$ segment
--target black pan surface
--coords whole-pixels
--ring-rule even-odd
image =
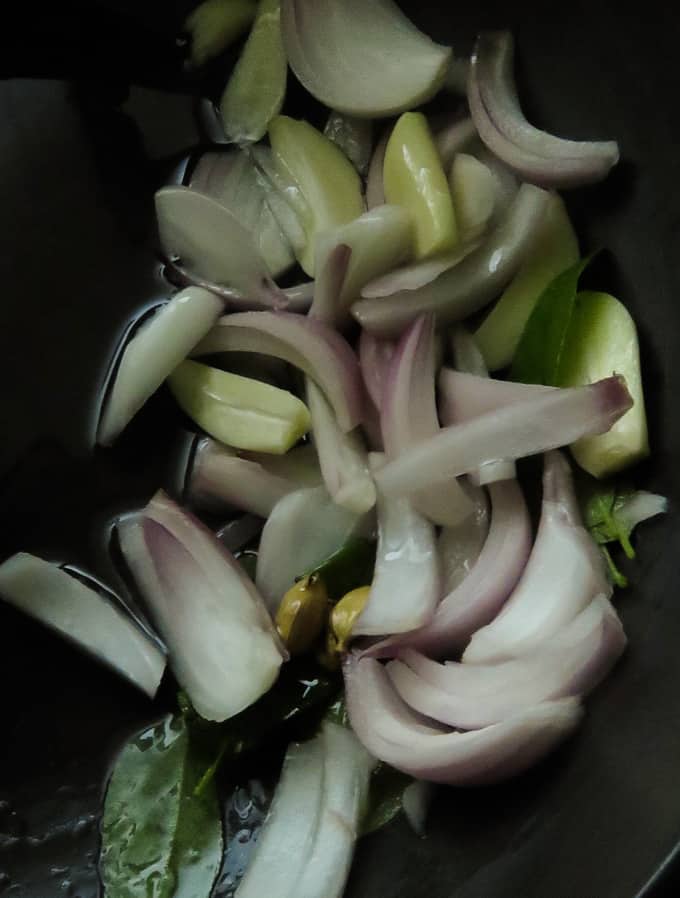
[[[0,343],[0,558],[22,548],[73,563],[117,586],[106,548],[108,523],[117,512],[143,503],[159,485],[174,486],[183,444],[182,425],[161,391],[113,451],[90,451],[98,401],[114,344],[136,314],[169,292],[153,254],[152,193],[198,140],[190,96],[218,83],[224,73],[209,70],[204,84],[184,75],[175,36],[184,9],[169,3],[116,0],[80,4],[59,1],[7,9],[0,40],[0,284],[3,292]],[[618,598],[631,646],[623,663],[589,702],[585,726],[551,760],[515,782],[499,788],[439,791],[426,840],[417,839],[400,819],[360,843],[347,895],[352,898],[627,898],[680,894],[680,880],[669,857],[680,843],[680,612],[678,567],[680,523],[674,511],[639,534],[639,559],[630,572],[634,586]],[[509,26],[517,37],[521,93],[530,119],[567,136],[617,138],[624,161],[606,184],[567,195],[584,249],[608,248],[587,283],[615,293],[629,306],[639,326],[654,456],[636,474],[638,485],[664,493],[678,506],[680,351],[680,121],[677,112],[679,19],[672,7],[637,6],[630,12],[614,2],[545,4],[488,0],[477,3],[404,3],[414,20],[434,37],[467,52],[476,29]],[[99,803],[111,759],[127,737],[171,704],[171,689],[153,707],[107,672],[5,606],[0,606],[0,721],[0,894],[20,898],[94,898],[99,891],[96,869]],[[298,90],[292,100],[297,115],[307,112]]]

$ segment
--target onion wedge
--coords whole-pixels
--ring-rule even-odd
[[[292,313],[276,312],[247,312],[223,316],[196,349],[195,355],[236,351],[255,352],[280,358],[299,368],[319,385],[331,404],[343,432],[348,432],[358,425],[363,417],[363,392],[358,362],[349,344],[331,328],[312,318]]]
[[[287,898],[297,895],[296,885],[303,875],[320,830],[324,791],[325,769],[324,744],[321,735],[303,744],[292,744],[287,751],[280,779],[270,808],[259,836],[254,854],[235,894],[235,898],[261,898],[274,895]]]
[[[381,205],[370,210],[351,222],[331,231],[322,233],[317,240],[315,271],[320,272],[331,259],[338,246],[346,245],[351,251],[346,274],[341,287],[333,320],[337,326],[345,325],[349,318],[349,306],[359,299],[364,286],[409,259],[413,251],[413,226],[411,217],[405,208],[394,205]]]
[[[423,488],[447,481],[489,462],[516,459],[570,444],[582,436],[606,432],[631,406],[631,398],[621,377],[614,376],[585,387],[563,389],[483,415],[459,425],[445,428],[437,434],[405,451],[397,458],[388,462],[376,475],[376,483],[387,495],[409,495]]]
[[[471,635],[495,617],[519,580],[531,550],[531,526],[528,511],[519,486],[513,479],[491,485],[489,491],[491,502],[491,518],[487,537],[482,549],[467,575],[441,600],[430,623],[420,630],[378,643],[365,651],[367,655],[378,657],[394,657],[400,646],[407,646],[438,656],[449,656],[461,650],[467,643]]]
[[[468,98],[471,114],[481,138],[494,153],[524,180],[544,186],[569,187],[600,181],[619,160],[618,144],[612,141],[571,141],[556,137],[530,125],[523,115],[518,100],[512,71],[514,47],[512,37],[508,32],[487,32],[479,36],[472,59],[468,85]]]
[[[375,408],[379,410],[382,406],[385,386],[389,375],[389,370],[396,347],[393,342],[380,340],[362,329],[359,340],[359,360],[363,381]]]
[[[606,597],[598,596],[559,633],[541,645],[535,653],[496,664],[465,664],[450,661],[443,665],[407,648],[400,653],[399,660],[388,663],[387,670],[393,685],[403,700],[414,710],[433,719],[461,729],[478,729],[506,719],[535,704],[566,697],[587,695],[604,679],[621,655],[626,645],[626,638],[618,616]]]
[[[436,44],[414,26],[391,0],[299,0],[282,0],[282,22],[285,47],[291,67],[297,78],[310,93],[330,108],[357,117],[386,117],[418,106],[434,95],[445,80],[451,55],[451,49]]]
[[[488,379],[488,371],[482,354],[474,338],[462,325],[454,329],[451,341],[455,364],[460,372],[466,372],[474,376],[475,383]],[[514,461],[505,461],[501,460],[482,465],[477,471],[470,475],[473,482],[478,485],[487,485],[491,483],[516,477],[516,466]],[[448,425],[467,419],[463,417],[457,419],[450,416],[450,405],[456,401],[455,388],[451,386],[451,377],[445,378],[443,368],[439,380],[444,405],[449,404],[449,419],[442,413],[442,421]],[[472,389],[467,393],[472,403],[476,395]]]
[[[556,393],[558,388],[534,384],[526,384],[510,381],[503,381],[476,374],[443,367],[439,374],[440,404],[440,413],[443,423],[448,426],[472,420],[482,415],[508,407],[532,401]]]
[[[612,589],[608,581],[603,557],[592,538],[582,525],[567,461],[559,452],[546,454],[543,482],[543,497],[539,527],[531,555],[520,580],[498,617],[474,634],[463,656],[464,661],[472,663],[486,663],[515,657],[535,650],[546,640],[555,635],[598,595],[610,596]]]
[[[481,245],[458,264],[442,273],[433,281],[418,289],[398,292],[388,297],[361,300],[352,306],[352,313],[363,327],[380,336],[390,337],[398,334],[420,314],[431,311],[436,313],[439,323],[449,323],[460,320],[479,310],[494,298],[516,272],[539,233],[550,194],[526,183],[519,190],[504,219]]]
[[[391,132],[389,127],[378,142],[374,150],[369,166],[366,181],[366,205],[369,210],[381,205],[385,204],[385,199],[383,175],[384,162],[387,145]]]
[[[483,234],[494,214],[497,202],[497,183],[493,173],[486,165],[474,156],[466,153],[458,153],[455,157],[450,170],[449,181],[454,206],[462,240],[467,241],[477,239]]]
[[[222,312],[225,305],[218,297],[200,287],[189,287],[176,295],[145,321],[124,348],[110,386],[98,427],[97,442],[101,445],[111,445],[131,420],[178,365],[187,357],[197,344],[210,330]]]
[[[466,243],[458,246],[453,251],[415,262],[396,268],[368,283],[361,289],[361,298],[368,299],[390,297],[394,294],[409,291],[415,291],[431,283],[444,273],[458,264],[477,247],[478,243]]]
[[[148,637],[134,621],[101,592],[87,586],[80,580],[54,564],[27,553],[18,553],[0,564],[0,596],[10,604],[37,620],[122,676],[151,698],[155,696],[165,669],[165,656],[157,644]]]
[[[290,470],[281,470],[271,463],[271,456],[243,457],[227,447],[209,438],[204,438],[199,443],[194,454],[188,480],[188,493],[192,501],[198,505],[215,511],[234,508],[266,518],[279,500],[289,493],[306,485],[318,484],[320,480],[316,458],[312,458],[308,446],[292,450],[279,458],[289,461],[288,456],[301,456],[302,469],[307,469],[309,478],[304,481],[295,475],[294,461],[288,466]]]
[[[435,392],[435,349],[434,316],[420,316],[405,332],[392,358],[382,399],[381,412],[381,427],[385,449],[389,459],[398,459],[403,452],[436,435],[439,431]],[[449,479],[444,487],[419,491],[413,495],[414,507],[429,520],[442,525],[456,524],[473,512],[474,500],[454,477]]]
[[[522,772],[544,757],[573,731],[581,720],[582,710],[577,700],[572,698],[538,704],[500,723],[478,730],[463,733],[446,731],[424,725],[396,694],[384,667],[376,660],[349,654],[343,664],[347,704],[351,725],[360,740],[371,754],[402,771],[420,779],[463,786],[496,783]]]
[[[375,759],[367,752],[349,728],[325,721],[320,738],[324,744],[324,780],[319,823],[311,852],[308,856],[304,871],[294,891],[295,898],[341,898],[349,872],[355,843],[368,795],[370,774],[376,763]],[[276,892],[271,891],[265,894],[279,894],[277,882]]]
[[[285,593],[297,577],[309,572],[335,552],[351,537],[360,533],[365,525],[365,518],[335,504],[323,486],[298,490],[286,496],[277,503],[263,530],[257,563],[256,584],[270,612],[275,613]]]
[[[336,503],[358,514],[362,514],[370,510],[376,503],[376,491],[369,469],[367,452],[358,428],[345,434],[339,427],[334,412],[323,393],[315,383],[307,379],[307,401],[311,416],[313,436],[325,485]]]
[[[124,558],[145,599],[154,621],[168,648],[168,659],[173,672],[199,714],[208,720],[222,721],[244,710],[268,690],[276,678],[285,655],[270,618],[257,591],[238,563],[213,534],[191,515],[159,491],[139,516],[122,520],[117,527]]]
[[[220,152],[209,152],[202,155],[193,171],[189,188],[214,199],[227,209],[253,237],[256,247],[272,277],[277,277],[293,265],[295,260],[291,246],[269,206],[264,181],[251,156],[238,148]]]
[[[160,243],[165,256],[170,259],[179,258],[185,269],[211,282],[232,287],[263,307],[285,307],[286,300],[274,283],[251,234],[226,207],[212,198],[182,186],[164,187],[156,193],[155,199]]]
[[[309,315],[333,327],[345,316],[340,307],[340,299],[344,283],[345,283],[352,254],[352,247],[344,243],[335,243],[322,261],[317,260],[316,268],[318,275],[314,283],[314,297]]]
[[[372,636],[407,632],[422,626],[431,618],[440,595],[440,576],[434,527],[404,499],[385,499],[379,495],[377,507],[378,527],[378,542],[374,575],[366,605],[352,628],[352,636],[368,635]],[[377,466],[381,456],[373,455],[371,461]]]

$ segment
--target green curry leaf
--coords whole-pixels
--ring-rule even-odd
[[[559,385],[563,353],[572,319],[580,275],[591,260],[590,255],[559,274],[546,288],[536,304],[522,334],[510,372],[510,380],[552,386]]]
[[[123,749],[116,762],[107,790],[102,825],[102,844],[100,867],[107,898],[209,898],[222,858],[222,820],[214,786],[205,789],[200,796],[195,796],[195,787],[205,766],[205,759],[193,743],[185,717],[180,715],[168,717],[131,740]]]
[[[361,830],[361,835],[365,835],[384,827],[402,811],[404,790],[413,782],[411,777],[381,762],[375,769],[372,776],[369,793],[367,811],[364,817]]]

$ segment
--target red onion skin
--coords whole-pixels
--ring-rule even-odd
[[[379,759],[416,778],[461,786],[497,783],[523,772],[551,751],[575,729],[583,716],[578,700],[567,699],[539,704],[503,722],[478,730],[464,733],[443,731],[435,725],[428,726],[406,706],[392,688],[385,668],[375,659],[347,655],[343,663],[347,706],[351,727],[369,752]]]
[[[363,654],[372,657],[388,658],[396,656],[404,646],[437,657],[453,657],[463,649],[474,632],[493,620],[519,579],[531,550],[531,525],[527,508],[519,485],[513,480],[492,484],[489,491],[491,500],[491,519],[488,535],[479,557],[469,573],[458,586],[441,600],[430,623],[425,627],[402,636],[384,640],[366,649]]]

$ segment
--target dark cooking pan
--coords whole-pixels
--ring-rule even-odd
[[[90,452],[98,397],[114,344],[134,314],[169,292],[152,253],[152,193],[198,141],[191,96],[213,89],[211,70],[202,82],[184,74],[176,35],[185,10],[171,3],[115,0],[78,4],[57,1],[4,5],[0,44],[0,282],[2,289],[0,344],[0,558],[21,549],[72,562],[111,583],[106,524],[119,511],[143,503],[161,483],[173,489],[183,442],[181,424],[161,391],[113,451]],[[679,578],[680,524],[673,510],[641,533],[632,586],[617,599],[631,645],[621,665],[589,701],[586,725],[548,762],[507,786],[470,790],[439,789],[425,839],[417,839],[401,818],[359,843],[347,895],[356,898],[627,898],[680,894],[672,853],[680,843],[680,621]],[[520,87],[531,120],[572,137],[615,137],[622,146],[623,162],[606,184],[566,196],[584,248],[607,247],[592,276],[624,300],[639,325],[653,452],[636,474],[638,484],[679,501],[680,418],[676,409],[680,389],[680,119],[677,114],[679,17],[674,8],[573,1],[559,4],[487,1],[475,3],[403,3],[412,18],[431,35],[465,52],[480,28],[510,27],[517,37]],[[2,737],[0,741],[0,893],[15,898],[92,898],[97,895],[98,814],[110,761],[126,738],[171,705],[171,689],[152,707],[113,676],[4,605],[0,607],[0,665]],[[265,776],[281,757],[257,757],[240,776]],[[297,115],[308,112],[295,90],[290,100]]]

